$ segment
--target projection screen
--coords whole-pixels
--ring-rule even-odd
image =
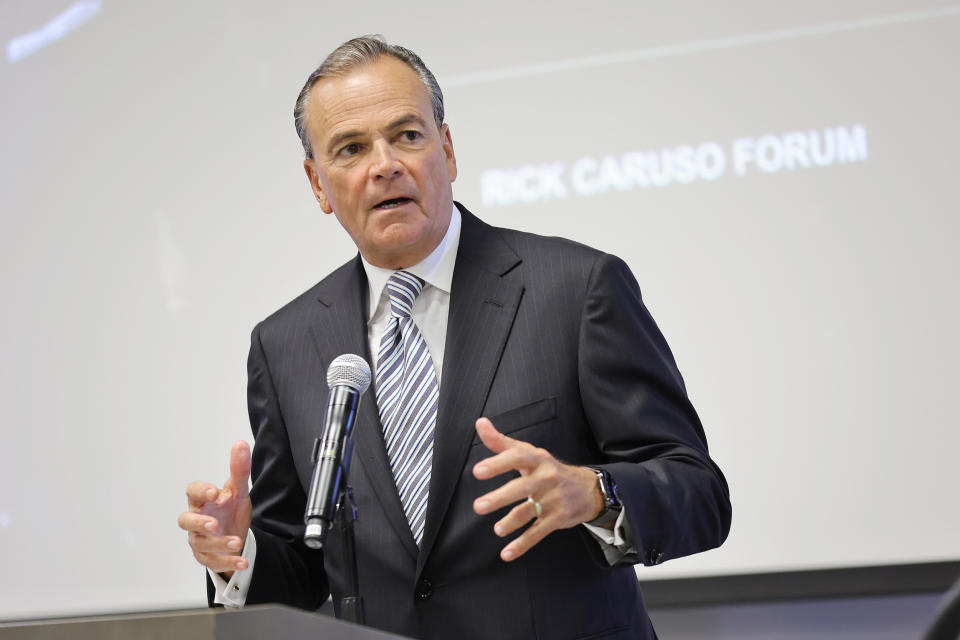
[[[960,560],[956,399],[959,383],[958,196],[960,4],[930,0],[528,3],[492,1],[475,6],[271,2],[132,2],[44,0],[0,2],[2,162],[0,200],[4,357],[0,386],[5,422],[0,449],[0,619],[204,606],[203,573],[176,524],[189,480],[223,481],[232,441],[250,438],[245,402],[245,360],[252,326],[356,253],[333,217],[322,214],[309,191],[292,122],[293,102],[305,78],[330,49],[351,36],[377,32],[420,53],[442,85],[459,168],[454,197],[492,224],[571,238],[621,256],[630,264],[672,349],[706,428],[712,454],[728,475],[734,509],[732,534],[721,549],[637,571],[643,579]]]

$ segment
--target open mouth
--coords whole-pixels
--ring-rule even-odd
[[[375,209],[389,209],[398,207],[412,201],[410,198],[404,197],[399,197],[385,200],[375,205]]]

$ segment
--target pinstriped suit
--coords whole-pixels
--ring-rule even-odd
[[[464,217],[453,280],[426,525],[420,550],[414,542],[395,488],[372,393],[362,400],[354,432],[355,447],[350,479],[360,511],[356,527],[360,580],[369,625],[415,637],[476,639],[654,638],[631,564],[609,567],[583,526],[553,533],[519,560],[505,564],[497,555],[505,543],[491,529],[502,513],[480,517],[472,511],[472,500],[504,482],[503,478],[480,482],[471,474],[472,465],[490,454],[473,431],[476,418],[488,415],[501,432],[545,448],[563,462],[604,466],[617,482],[634,534],[640,563],[651,564],[718,546],[729,531],[730,506],[725,478],[708,456],[703,431],[665,341],[643,305],[636,283],[623,261],[573,242],[489,227],[459,205]],[[247,603],[279,602],[314,610],[326,599],[328,587],[338,598],[344,575],[336,530],[328,537],[326,557],[302,546],[302,519],[311,470],[310,451],[326,406],[325,372],[330,360],[343,353],[367,354],[365,274],[357,257],[255,327],[248,364],[250,417],[255,439],[252,492],[257,557]]]

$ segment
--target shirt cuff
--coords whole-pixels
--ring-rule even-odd
[[[229,582],[224,580],[220,574],[208,568],[208,573],[215,589],[214,603],[223,605],[224,607],[239,608],[245,604],[251,581],[256,553],[256,542],[253,530],[249,529],[241,556],[248,561],[248,568],[244,570],[238,570],[234,572]]]
[[[626,516],[626,510],[622,508],[612,530],[583,523],[584,527],[588,530],[600,546],[609,565],[613,566],[636,554],[632,533],[629,522]]]

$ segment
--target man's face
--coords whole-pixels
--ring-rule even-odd
[[[452,182],[458,172],[448,125],[436,126],[428,89],[408,65],[388,55],[374,61],[358,67],[343,76],[320,79],[313,87],[307,109],[307,128],[314,157],[303,162],[314,193],[324,212],[334,213],[368,262],[384,268],[406,268],[422,260],[441,242],[449,223],[452,206]]]

